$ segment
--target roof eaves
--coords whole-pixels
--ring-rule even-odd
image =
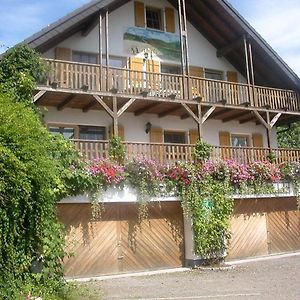
[[[45,27],[38,32],[27,38],[23,42],[28,44],[29,46],[33,46],[35,47],[40,45],[39,40],[44,36],[45,36],[54,30],[61,33],[60,28],[61,26],[66,25],[66,28],[85,18],[99,10],[103,8],[107,5],[113,1],[111,0],[95,0],[86,4],[63,17],[49,25]]]

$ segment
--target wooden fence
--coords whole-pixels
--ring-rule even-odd
[[[137,95],[145,92],[149,96],[162,98],[173,97],[180,99],[190,99],[200,97],[202,102],[216,103],[220,102],[235,106],[246,105],[253,107],[266,107],[276,110],[300,111],[300,100],[299,96],[295,91],[258,86],[253,86],[245,84],[194,77],[186,77],[176,74],[169,74],[149,72],[144,72],[127,69],[123,69],[92,64],[46,59],[51,71],[49,78],[41,84],[45,84],[53,87],[53,83],[61,88],[76,90],[86,89],[92,91],[101,91],[108,92],[114,89],[121,93],[131,95]]]
[[[130,160],[139,156],[143,156],[157,161],[161,163],[167,163],[179,161],[190,162],[194,160],[194,145],[188,144],[172,144],[132,142],[124,142],[125,149],[127,157]],[[250,163],[254,161],[266,161],[271,150],[275,157],[275,162],[278,163],[300,161],[300,149],[275,149],[243,147],[226,147],[212,146],[211,160],[216,161],[223,159],[233,159],[241,163]],[[91,159],[99,157],[107,158],[109,146],[107,141],[77,140],[73,140],[76,149],[82,153],[84,159]]]

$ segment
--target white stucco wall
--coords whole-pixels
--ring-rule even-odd
[[[203,67],[223,71],[225,76],[227,71],[237,71],[226,59],[216,57],[216,48],[209,42],[188,22],[188,35],[189,51],[190,65]],[[127,58],[132,55],[124,45],[123,36],[124,30],[129,27],[133,27],[135,18],[134,13],[134,1],[131,1],[116,10],[109,15],[109,51],[110,55]],[[98,25],[86,37],[82,36],[81,32],[78,32],[57,45],[59,47],[65,47],[73,50],[94,53],[99,53],[98,42]],[[152,0],[144,0],[145,5],[161,8],[170,7],[169,1]],[[45,53],[44,56],[50,58],[54,58],[54,47]],[[175,34],[179,34],[178,16],[176,11],[175,14],[175,26],[176,30]],[[245,78],[238,72],[238,78],[239,82],[246,82]],[[103,37],[103,52],[105,52],[105,43]],[[171,61],[163,61],[165,62],[175,64]]]
[[[184,131],[188,134],[189,129],[196,129],[196,124],[191,118],[183,120],[175,116],[168,116],[163,118],[159,118],[155,115],[149,114],[144,114],[138,117],[130,113],[124,113],[118,122],[124,126],[125,132],[125,140],[132,141],[149,142],[149,134],[145,134],[145,124],[150,121],[154,126],[160,127],[166,130],[173,130]],[[204,67],[224,71],[236,71],[234,67],[225,59],[216,57],[216,48],[208,41],[188,22],[189,54],[191,65]],[[109,51],[111,56],[127,57],[131,55],[124,46],[123,35],[125,29],[134,26],[134,1],[131,1],[110,14],[109,19]],[[84,114],[81,110],[71,109],[66,109],[59,111],[51,107],[45,115],[46,123],[59,123],[81,125],[93,125],[104,126],[108,128],[111,124],[111,119],[105,111],[90,111]],[[233,121],[224,123],[219,120],[208,120],[203,127],[203,139],[213,145],[219,145],[219,131],[227,131],[236,134],[244,134],[251,135],[254,133],[262,133],[264,141],[264,146],[267,146],[266,129],[261,125],[256,125],[253,123],[240,124],[236,121]],[[70,37],[56,46],[70,48],[74,50],[86,52],[98,53],[98,27],[96,26],[86,38],[79,32]],[[144,4],[159,8],[170,7],[169,1],[151,0],[144,0]],[[54,48],[43,54],[47,57],[54,58]],[[175,21],[176,35],[179,31],[177,12],[175,13]],[[274,129],[273,133],[272,146],[276,148],[276,134]],[[245,80],[239,72],[239,82],[245,82]],[[105,44],[103,48],[105,53]]]
[[[125,113],[119,118],[119,123],[124,126],[125,138],[126,141],[139,142],[149,142],[149,134],[145,134],[145,124],[150,121],[153,127],[159,127],[165,130],[182,131],[186,132],[187,138],[189,129],[196,129],[196,123],[191,118],[182,120],[177,116],[167,116],[163,118],[158,118],[157,115],[151,114],[144,114],[140,116],[136,116],[132,113]],[[102,111],[91,111],[84,113],[80,110],[67,108],[59,112],[56,108],[49,107],[45,114],[44,119],[46,123],[52,123],[74,125],[81,125],[104,126],[107,128],[112,124],[112,120],[106,112]],[[261,133],[263,136],[264,146],[267,147],[266,129],[261,125],[256,125],[254,122],[250,123],[240,124],[236,121],[225,122],[225,123],[220,120],[208,120],[203,127],[203,139],[212,145],[219,145],[219,131],[227,131],[233,134],[238,134],[251,135],[254,133]],[[276,130],[273,131],[272,147],[277,147],[276,138]]]

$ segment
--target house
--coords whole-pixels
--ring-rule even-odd
[[[71,139],[86,158],[107,156],[107,139],[112,135],[120,136],[124,141],[129,159],[142,154],[163,162],[182,160],[191,162],[193,145],[199,137],[213,146],[213,158],[231,158],[246,162],[265,159],[270,151],[276,153],[276,162],[299,161],[300,151],[277,148],[276,126],[300,120],[300,79],[259,35],[226,0],[173,1],[147,0],[134,1],[116,0],[92,1],[25,40],[27,44],[40,52],[52,69],[48,79],[40,82],[34,96],[35,105],[48,107],[44,118],[49,130]],[[163,201],[150,209],[149,222],[140,232],[134,224],[135,207],[124,199],[124,203],[107,203],[105,216],[101,222],[89,222],[90,207],[79,200],[60,205],[60,214],[69,231],[69,236],[75,235],[78,244],[71,247],[77,255],[66,263],[67,274],[76,276],[180,266],[195,259],[192,254],[192,238],[187,223],[183,224],[182,211],[178,201]],[[249,212],[249,225],[253,229],[239,233],[245,236],[262,227],[263,247],[260,236],[246,246],[252,249],[245,256],[271,253],[266,220],[263,216],[251,217]],[[297,249],[299,242],[287,249],[283,247],[275,247],[279,252]],[[295,214],[295,198],[286,202]],[[299,234],[293,230],[288,239],[292,239]],[[243,206],[243,214],[247,214],[247,209]],[[284,228],[283,217],[275,217],[280,219]]]

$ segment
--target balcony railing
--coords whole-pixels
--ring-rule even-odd
[[[178,161],[190,162],[194,160],[194,145],[188,144],[169,144],[153,143],[131,142],[124,142],[127,159],[130,160],[139,156],[143,156],[157,161],[161,163],[170,163]],[[264,148],[253,148],[247,147],[243,148],[239,147],[223,147],[213,146],[211,157],[212,160],[217,161],[221,159],[233,159],[241,163],[250,163],[256,161],[266,161],[269,153],[270,153],[270,149]],[[73,140],[76,149],[82,153],[84,159],[93,159],[99,157],[108,158],[108,141],[77,140]],[[292,162],[300,162],[300,149],[272,149],[271,152],[275,154],[275,163]]]
[[[276,110],[300,111],[300,100],[299,96],[295,91],[264,87],[260,86],[253,86],[245,84],[214,80],[195,77],[188,77],[180,75],[137,71],[103,66],[92,64],[46,59],[52,71],[45,84],[49,86],[56,84],[61,88],[76,90],[82,90],[84,87],[90,91],[104,92],[108,92],[115,88],[120,93],[131,95],[137,95],[146,92],[148,96],[152,97],[165,98],[172,96],[178,99],[192,99],[200,97],[202,102],[216,103],[220,102],[235,106],[246,105],[252,107],[266,107]]]

